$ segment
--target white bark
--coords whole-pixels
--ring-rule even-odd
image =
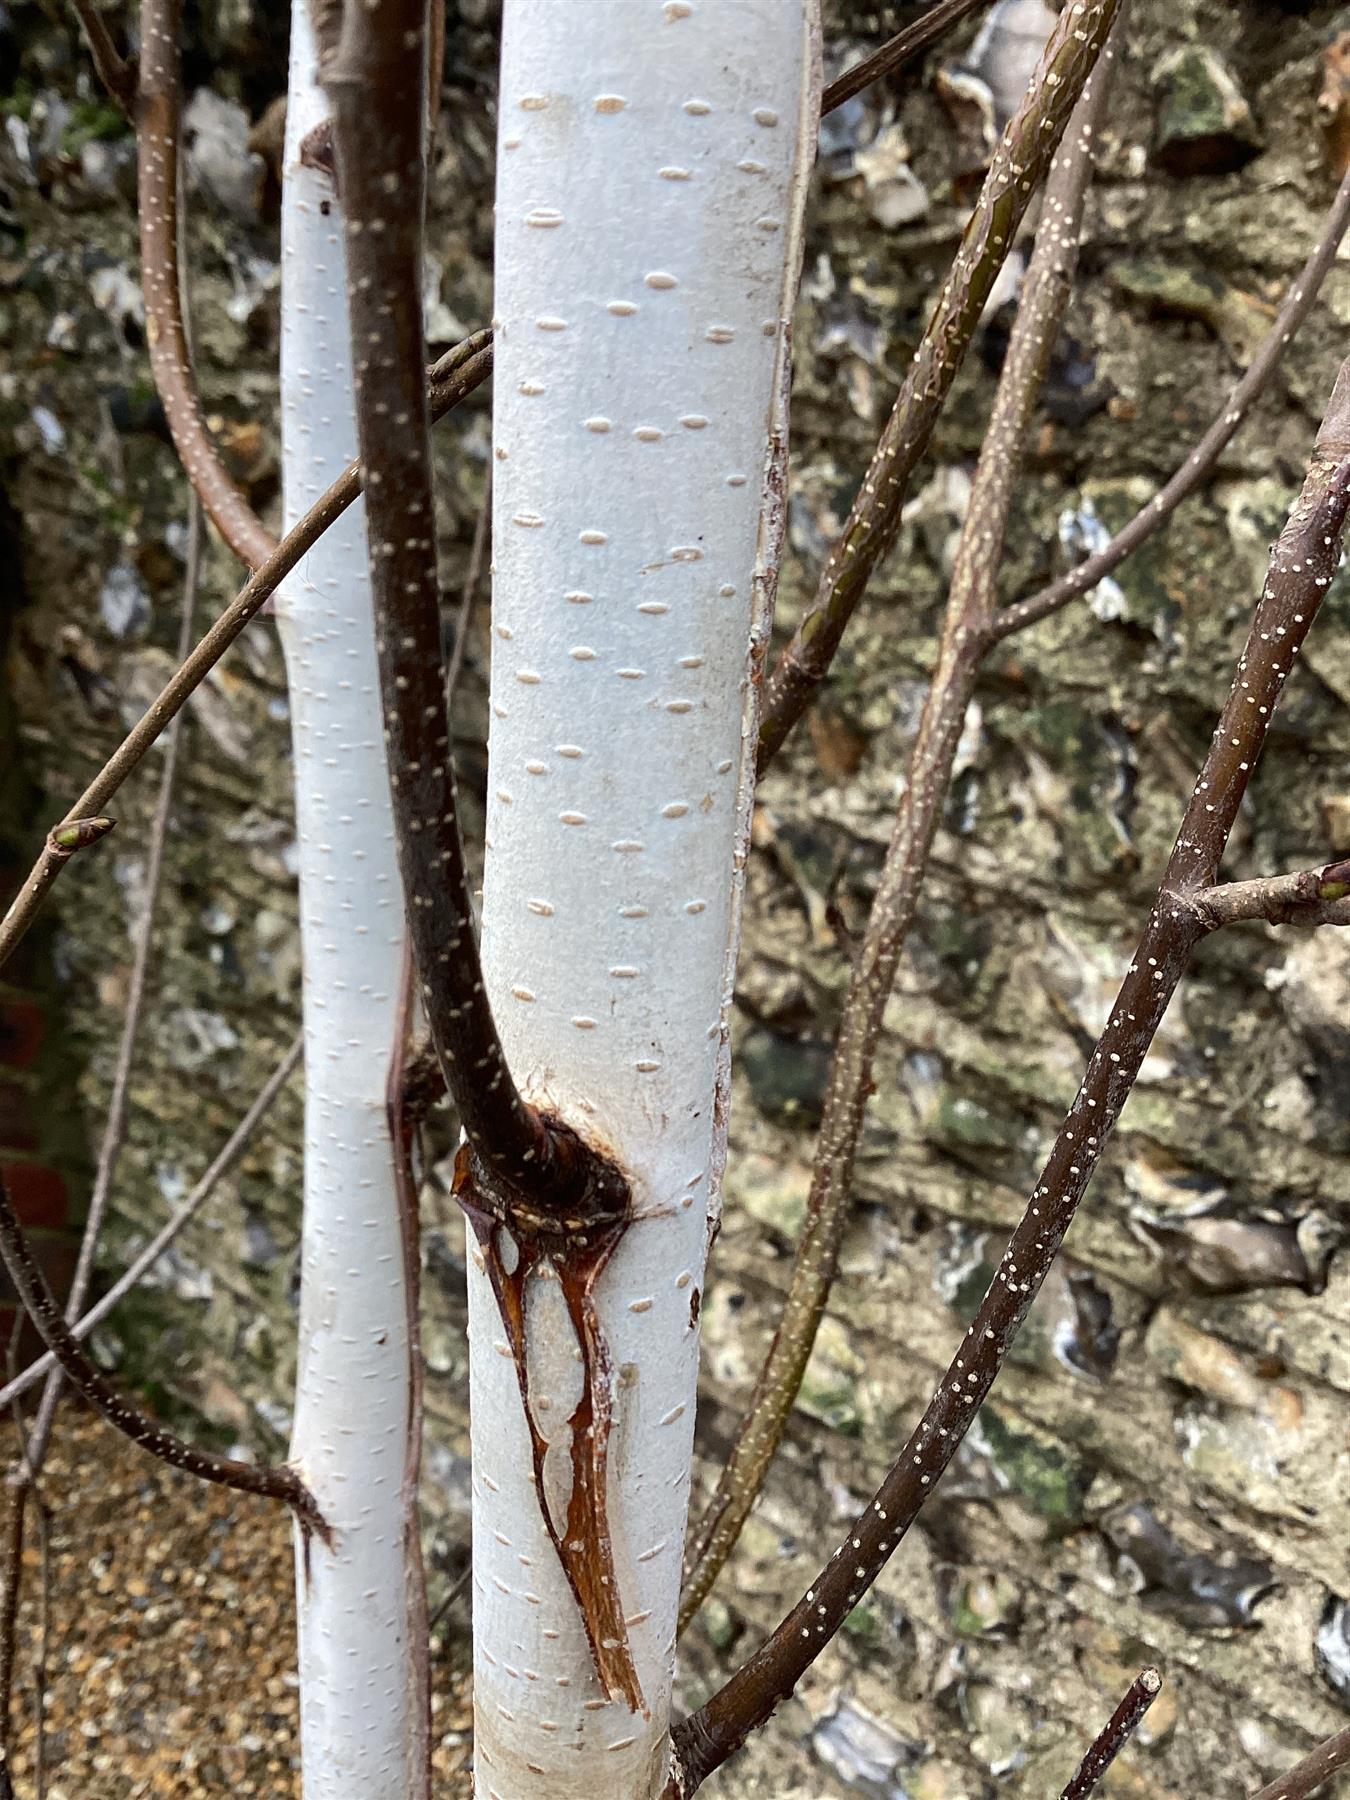
[[[287,662],[294,745],[300,884],[306,1079],[301,1314],[292,1456],[336,1536],[335,1548],[296,1545],[304,1800],[403,1800],[425,1794],[425,1751],[414,1632],[416,1587],[405,1531],[405,1460],[412,1421],[408,1306],[385,1094],[402,972],[404,928],[384,754],[363,507],[358,501],[322,537],[282,588],[276,611]],[[301,160],[305,136],[327,117],[303,0],[296,0],[293,19],[283,207],[282,374],[284,507],[288,530],[356,455],[341,223],[332,178]]]
[[[767,480],[770,436],[781,436],[786,334],[800,258],[801,189],[815,150],[815,0],[506,1],[501,92],[498,192],[492,713],[484,913],[484,970],[512,1068],[525,1093],[613,1151],[633,1181],[637,1218],[598,1284],[598,1308],[614,1374],[608,1503],[615,1571],[646,1712],[635,1712],[600,1688],[575,1600],[541,1518],[518,1379],[477,1250],[470,1276],[477,1791],[481,1800],[646,1800],[664,1781],[681,1554],[688,1499],[697,1366],[697,1310],[725,1143],[723,1048],[753,760],[757,663],[768,627],[762,604],[779,482]],[[545,1484],[554,1503],[567,1490],[566,1421],[577,1398],[577,1343],[555,1287],[535,1277],[527,1294],[530,1390],[537,1427],[550,1441]]]

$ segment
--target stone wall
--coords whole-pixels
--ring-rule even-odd
[[[1243,927],[1202,947],[1017,1357],[942,1493],[833,1652],[722,1784],[726,1793],[950,1796],[1053,1792],[1141,1660],[1159,1660],[1170,1684],[1111,1792],[1218,1798],[1256,1786],[1350,1710],[1350,1533],[1344,1501],[1350,1421],[1350,940]],[[690,1700],[797,1594],[916,1416],[1037,1170],[1122,970],[1222,697],[1264,564],[1350,332],[1350,265],[1342,258],[1281,374],[1206,491],[1094,598],[1009,643],[983,674],[923,911],[891,1006],[840,1280],[780,1464],[730,1573],[690,1634]],[[0,385],[0,469],[22,547],[22,583],[5,571],[6,686],[30,797],[1,823],[31,849],[167,671],[181,578],[184,500],[147,377],[135,280],[131,144],[93,85],[74,34],[31,5],[0,16],[0,336],[15,348]],[[1242,0],[1135,0],[1068,332],[1038,422],[1004,578],[1012,596],[1063,566],[1062,529],[1120,524],[1200,433],[1259,338],[1331,199],[1338,115],[1317,105],[1350,7]],[[953,397],[890,559],[846,645],[824,706],[765,784],[751,875],[726,1220],[706,1301],[705,1474],[726,1446],[789,1268],[831,1035],[932,659],[945,577],[1002,340],[995,319]],[[198,1173],[294,1032],[298,979],[284,689],[272,627],[259,623],[198,699],[172,837],[160,953],[105,1266],[118,1267]],[[782,617],[791,624],[848,504],[960,228],[973,156],[969,116],[954,122],[932,80],[942,58],[830,122],[798,323],[793,508]],[[226,1439],[274,1449],[288,1427],[298,1192],[298,1088],[288,1094],[158,1285],[121,1310],[99,1342],[130,1378]],[[266,8],[208,5],[191,52],[194,309],[205,397],[239,478],[275,513],[276,117],[284,46]],[[119,797],[117,836],[62,879],[46,956],[60,999],[46,1010],[82,1072],[49,1079],[46,1116],[94,1131],[107,1095],[155,782],[154,764]],[[1308,649],[1233,840],[1233,876],[1302,866],[1350,849],[1350,585],[1338,582]],[[463,0],[450,23],[429,329],[438,346],[489,317],[493,7]],[[441,1564],[454,1564],[465,1527],[461,1239],[440,1180],[428,1192],[429,1496]],[[462,583],[485,480],[484,402],[439,428],[447,617]],[[473,618],[459,740],[466,786],[481,785],[487,621]],[[826,8],[831,46],[873,43],[915,9],[838,0]],[[217,545],[209,557],[202,617],[231,593],[236,573]],[[50,1152],[79,1191],[78,1133]]]

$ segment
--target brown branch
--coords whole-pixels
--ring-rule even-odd
[[[835,1278],[882,1020],[918,904],[993,610],[1007,518],[1031,420],[1073,282],[1085,195],[1091,177],[1096,128],[1104,105],[1118,32],[1115,28],[1084,90],[1049,175],[1036,241],[976,473],[956,558],[936,668],[925,699],[887,855],[843,1008],[814,1156],[810,1192],[787,1294],[768,1353],[713,1496],[687,1541],[679,1622],[688,1624],[740,1536],[785,1431]]]
[[[167,730],[158,798],[150,830],[145,884],[135,931],[133,963],[110,1099],[80,1249],[65,1307],[67,1324],[78,1319],[90,1284],[98,1243],[126,1130],[131,1074],[150,972],[155,917],[160,894],[167,837],[182,739],[183,712],[177,713]],[[182,664],[190,651],[201,568],[203,524],[201,504],[194,491],[189,502],[184,580],[176,663]],[[29,1458],[37,1469],[42,1466],[61,1385],[60,1373],[53,1371],[39,1408]]]
[[[83,1352],[61,1313],[42,1272],[32,1255],[0,1170],[0,1255],[25,1311],[72,1386],[113,1426],[139,1447],[173,1467],[234,1490],[283,1501],[290,1506],[306,1536],[313,1531],[329,1542],[329,1530],[300,1474],[287,1466],[254,1465],[194,1448],[125,1401]]]
[[[1350,1765],[1350,1725],[1319,1744],[1293,1768],[1252,1795],[1249,1800],[1307,1800],[1335,1774]]]
[[[988,4],[988,0],[936,0],[927,12],[876,50],[845,71],[824,89],[821,104],[822,117],[836,109],[874,82],[892,73],[919,54],[954,25],[971,13]]]
[[[1195,946],[1207,932],[1193,898],[1212,883],[1290,668],[1336,570],[1350,493],[1350,360],[1341,369],[1306,480],[1278,543],[1233,684],[1132,963],[1044,1170],[975,1316],[915,1431],[874,1497],[814,1583],[763,1645],[675,1735],[676,1769],[666,1800],[687,1800],[711,1771],[722,1765],[792,1690],[872,1584],[940,1478],[992,1386],[1056,1255]]]
[[[287,1080],[299,1065],[303,1052],[303,1034],[298,1032],[276,1068],[197,1183],[158,1232],[98,1301],[70,1328],[77,1341],[83,1341],[152,1268],[201,1209],[246,1148]],[[0,1407],[10,1404],[56,1366],[56,1358],[48,1351],[0,1388]]]
[[[1095,1790],[1103,1775],[1131,1737],[1161,1690],[1163,1678],[1155,1668],[1145,1668],[1134,1681],[1107,1723],[1094,1741],[1073,1778],[1063,1790],[1060,1800],[1086,1800]]]
[[[137,75],[135,64],[122,56],[113,43],[102,16],[92,0],[72,0],[72,4],[87,41],[96,72],[110,97],[133,123]]]
[[[147,340],[152,372],[175,446],[187,476],[225,542],[250,569],[259,570],[275,552],[275,542],[226,471],[202,417],[184,319],[179,260],[181,85],[178,38],[180,25],[179,0],[142,0],[140,15],[141,50],[134,110],[138,148],[138,209]]]
[[[408,1768],[417,1770],[421,1795],[431,1793],[429,1622],[418,1503],[424,1430],[424,1373],[420,1307],[421,1261],[419,1190],[414,1161],[414,1132],[407,1097],[407,1066],[416,977],[410,947],[405,943],[393,1043],[386,1082],[385,1100],[402,1255],[409,1380],[408,1428],[402,1489],[404,1549],[405,1613],[416,1691],[412,1712],[416,1742],[410,1749]]]
[[[1070,0],[1056,21],[1028,93],[1004,132],[947,279],[842,532],[831,551],[815,597],[766,684],[759,740],[759,770],[762,774],[815,694],[874,572],[893,544],[910,478],[927,447],[940,412],[972,340],[995,279],[1008,254],[1034,190],[1047,171],[1071,114],[1118,10],[1119,0]]]
[[[179,668],[50,836],[41,854],[0,923],[0,968],[4,965],[33,922],[75,846],[62,842],[74,829],[86,834],[81,841],[96,841],[87,828],[110,823],[92,817],[111,799],[188,699],[304,555],[362,490],[359,466],[353,463],[295,525],[264,565],[257,570]],[[446,354],[428,374],[429,400],[433,418],[439,419],[486,380],[492,368],[491,334],[483,330]]]
[[[1350,861],[1344,860],[1315,870],[1210,887],[1195,902],[1206,922],[1215,927],[1242,921],[1261,920],[1276,925],[1293,923],[1303,925],[1350,925]]]
[[[330,99],[345,228],[358,438],[364,468],[377,645],[396,840],[411,934],[429,1029],[471,1147],[484,1168],[499,1182],[557,1204],[563,1179],[561,1143],[520,1096],[506,1061],[482,977],[469,879],[461,842],[447,712],[422,349],[421,286],[425,166],[423,137],[426,41],[425,0],[384,0],[382,7],[344,6],[339,37],[323,61],[322,80]]]
[[[1316,242],[1301,272],[1294,278],[1273,323],[1246,372],[1233,387],[1206,433],[1172,477],[1106,545],[1040,592],[1003,608],[991,628],[999,640],[1047,617],[1091,589],[1152,536],[1213,471],[1221,455],[1276,372],[1288,346],[1313,307],[1350,221],[1350,168],[1342,180]]]
[[[168,730],[159,794],[151,830],[145,891],[137,927],[133,966],[112,1089],[85,1226],[64,1314],[68,1325],[76,1320],[88,1289],[111,1186],[125,1134],[132,1063],[147,989],[153,933],[183,721],[179,712]],[[44,1583],[40,1603],[39,1653],[34,1673],[38,1685],[37,1784],[41,1788],[42,1724],[41,1697],[45,1675],[48,1537],[47,1510],[38,1485],[63,1387],[63,1371],[54,1365],[48,1374],[31,1434],[23,1432],[18,1387],[11,1368],[5,1396],[11,1397],[21,1454],[10,1476],[11,1544],[22,1544],[25,1512],[31,1501],[36,1508]],[[0,1622],[0,1723],[8,1739],[9,1706],[22,1562],[21,1556],[10,1568]],[[194,493],[189,506],[188,543],[177,661],[181,662],[189,651],[200,568],[202,522],[200,506]]]

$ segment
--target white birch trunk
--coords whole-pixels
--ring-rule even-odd
[[[783,477],[768,451],[782,437],[787,324],[798,276],[802,187],[814,153],[817,82],[815,0],[506,1],[497,202],[493,664],[484,932],[485,974],[511,1066],[524,1092],[612,1151],[633,1182],[636,1218],[599,1282],[596,1301],[614,1380],[608,1502],[614,1570],[643,1706],[635,1711],[600,1687],[576,1602],[542,1519],[520,1386],[478,1250],[470,1273],[477,1795],[483,1800],[645,1800],[663,1785],[696,1390],[698,1306],[725,1145],[725,1038],[754,754],[757,682]],[[536,1274],[526,1290],[529,1387],[536,1430],[548,1441],[545,1504],[566,1508],[568,1424],[581,1381],[577,1341],[555,1282]]]
[[[386,1096],[404,953],[404,927],[383,743],[363,505],[359,500],[327,531],[284,585],[276,609],[288,669],[298,826],[306,1075],[301,1313],[292,1457],[336,1536],[335,1548],[296,1545],[304,1800],[404,1800],[425,1794],[425,1742],[418,1682],[404,1487],[411,1404],[408,1304]],[[341,219],[332,178],[300,153],[306,136],[328,116],[327,102],[316,84],[313,42],[303,0],[293,14],[282,228],[282,431],[285,523],[288,530],[356,455]]]

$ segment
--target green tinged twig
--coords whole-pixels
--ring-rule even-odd
[[[1157,531],[1184,500],[1202,484],[1272,378],[1292,340],[1312,308],[1350,222],[1350,169],[1346,170],[1316,242],[1304,266],[1291,284],[1274,322],[1247,370],[1234,386],[1207,432],[1170,479],[1106,545],[1040,592],[1003,608],[992,625],[994,639],[1001,639],[1047,617],[1090,590]]]
[[[1320,1744],[1293,1768],[1252,1795],[1249,1800],[1307,1800],[1339,1771],[1350,1766],[1350,1725]]]
[[[992,1386],[1063,1241],[1191,954],[1210,929],[1195,901],[1211,887],[1285,681],[1338,566],[1346,512],[1350,505],[1350,365],[1340,371],[1304,485],[1281,534],[1231,688],[1135,956],[1045,1167],[976,1314],[917,1426],[879,1489],[814,1583],[762,1646],[674,1735],[675,1768],[664,1800],[685,1800],[727,1760],[792,1690],[870,1587],[937,1484]]]
[[[936,0],[927,12],[876,50],[846,70],[824,89],[821,102],[821,117],[841,106],[874,82],[892,73],[919,54],[959,21],[988,4],[990,0]]]
[[[1272,924],[1350,925],[1350,861],[1342,861],[1319,869],[1216,886],[1207,890],[1197,901],[1207,922],[1214,926],[1259,919]]]
[[[1034,408],[1072,288],[1085,195],[1091,177],[1096,128],[1103,109],[1118,31],[1111,35],[1085,88],[1048,179],[1037,238],[977,470],[955,563],[937,663],[925,700],[882,873],[841,1016],[813,1162],[810,1193],[785,1300],[769,1350],[714,1494],[687,1540],[680,1625],[691,1620],[739,1537],[786,1428],[835,1276],[882,1019],[918,903],[993,611],[1007,518]]]
[[[812,699],[873,574],[894,541],[909,481],[923,454],[1034,191],[1046,173],[1074,107],[1118,10],[1119,0],[1068,0],[1052,31],[1028,94],[1004,132],[948,277],[841,534],[832,549],[813,601],[766,683],[759,741],[759,772],[763,773]]]
[[[1086,1800],[1095,1790],[1103,1775],[1131,1737],[1161,1690],[1163,1678],[1155,1668],[1146,1668],[1134,1681],[1107,1723],[1094,1741],[1073,1778],[1062,1792],[1061,1800]]]
[[[90,827],[112,825],[96,816],[127,779],[184,704],[308,550],[362,490],[360,467],[354,462],[296,524],[264,564],[252,576],[178,669],[49,837],[43,851],[0,923],[0,968],[6,962],[35,919],[74,847],[60,842],[75,828],[84,833],[80,843],[96,841],[102,830],[89,834]],[[488,378],[492,367],[491,336],[487,330],[478,332],[446,354],[427,375],[432,418],[440,419]]]

